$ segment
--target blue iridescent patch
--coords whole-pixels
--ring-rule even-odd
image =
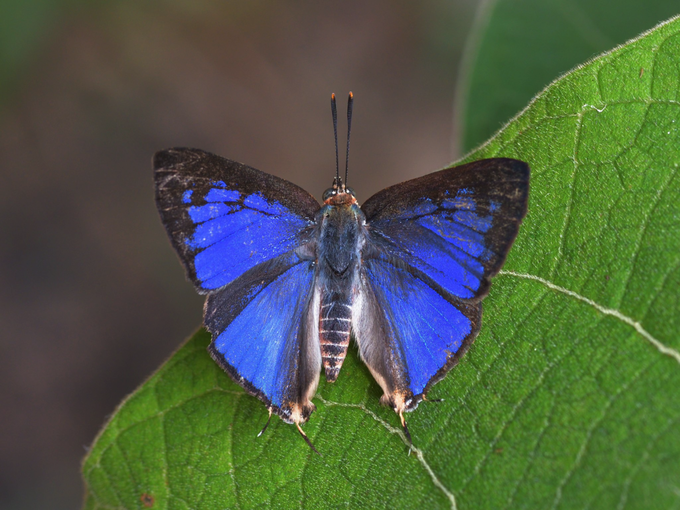
[[[183,195],[182,202],[188,205],[187,212],[192,223],[191,234],[183,241],[192,252],[196,278],[200,280],[202,288],[209,290],[218,289],[226,285],[246,271],[263,262],[292,250],[298,245],[297,236],[310,222],[300,218],[280,204],[267,200],[259,193],[243,195],[238,191],[224,188],[225,184],[221,182],[210,185],[206,194]]]

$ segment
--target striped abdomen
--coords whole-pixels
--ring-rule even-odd
[[[346,355],[350,339],[351,321],[351,302],[337,294],[333,295],[326,294],[322,297],[320,314],[319,335],[322,360],[327,381],[332,383],[336,380]]]

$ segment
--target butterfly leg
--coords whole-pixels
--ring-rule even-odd
[[[266,423],[262,429],[258,434],[257,437],[259,437],[265,432],[267,428],[270,423],[272,415],[272,411],[271,406],[269,409],[268,407],[269,415]]]
[[[412,439],[406,423],[405,418],[404,420],[403,410],[402,410],[398,413],[404,433],[404,434],[410,445],[412,445]]]
[[[380,399],[381,404],[391,407],[399,417],[404,434],[409,443],[412,444],[412,440],[404,416],[404,411],[409,411],[415,408],[409,405],[413,398],[406,398],[409,396],[404,392],[398,391],[394,391],[388,394],[387,391]],[[384,378],[379,378],[374,374],[377,380],[384,382]]]
[[[299,432],[310,448],[316,453],[321,456],[321,455],[316,449],[313,445],[308,437],[304,432],[300,426],[299,422],[296,422],[296,426]]]

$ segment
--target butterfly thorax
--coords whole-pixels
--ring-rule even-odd
[[[320,230],[317,253],[317,280],[320,290],[319,337],[322,360],[327,381],[332,382],[336,380],[347,352],[350,338],[353,302],[355,283],[359,273],[361,249],[365,241],[365,218],[354,197],[349,193],[339,193],[328,198],[319,213],[317,219]]]

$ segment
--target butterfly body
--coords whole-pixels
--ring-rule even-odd
[[[470,346],[481,326],[481,301],[505,259],[527,209],[529,169],[524,162],[508,159],[485,160],[442,171],[389,187],[359,205],[353,192],[341,185],[325,192],[322,206],[302,188],[252,168],[196,149],[178,148],[160,152],[154,158],[157,203],[164,225],[196,290],[207,295],[203,322],[214,338],[208,352],[232,378],[288,423],[304,423],[315,409],[312,401],[322,369],[328,382],[336,381],[352,336],[357,342],[360,356],[383,391],[381,402],[390,406],[400,415],[417,407],[432,386],[448,373]]]
[[[336,380],[348,349],[352,323],[352,309],[362,257],[361,251],[366,239],[365,218],[354,196],[349,193],[333,194],[328,198],[317,216],[317,222],[319,226],[319,239],[316,258],[317,270],[316,280],[321,293],[319,317],[319,341],[326,380],[332,382]]]

